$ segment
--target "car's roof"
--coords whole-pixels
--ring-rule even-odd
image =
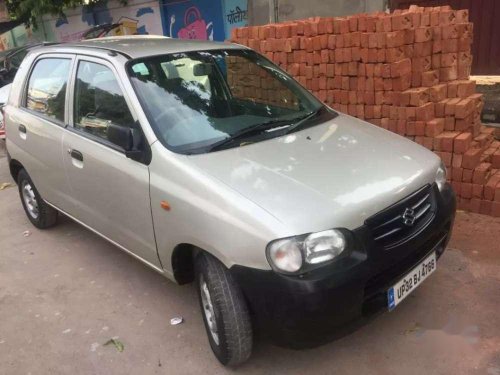
[[[100,50],[105,49],[129,56],[131,58],[138,58],[156,55],[183,52],[222,49],[240,49],[245,47],[236,44],[207,41],[178,39],[159,36],[117,36],[86,40],[79,42],[61,44],[55,48],[74,48],[95,49]]]

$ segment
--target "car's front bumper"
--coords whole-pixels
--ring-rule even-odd
[[[247,300],[257,329],[280,345],[295,348],[313,347],[349,333],[378,313],[387,309],[387,290],[431,252],[435,250],[438,257],[442,255],[449,240],[454,219],[456,207],[455,196],[448,184],[440,194],[434,186],[436,193],[436,206],[435,215],[429,225],[415,237],[406,243],[389,251],[374,248],[370,232],[366,225],[353,231],[360,245],[359,250],[353,252],[348,256],[330,265],[300,276],[291,276],[239,266],[232,267],[230,271],[241,287]]]

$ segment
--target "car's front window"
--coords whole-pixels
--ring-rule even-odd
[[[254,52],[247,50],[217,50],[213,51],[179,53],[145,58],[132,61],[128,67],[129,75],[143,106],[156,133],[161,142],[173,151],[186,154],[207,152],[213,150],[215,146],[245,132],[245,137],[233,143],[227,142],[227,147],[235,147],[250,141],[255,142],[274,137],[284,133],[279,131],[288,127],[323,108],[321,103],[277,67]],[[258,127],[257,132],[246,132]],[[273,124],[277,125],[271,130]]]

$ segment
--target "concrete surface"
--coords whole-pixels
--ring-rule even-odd
[[[15,186],[0,191],[0,374],[222,374],[234,372],[241,374],[445,374],[500,374],[500,220],[478,215],[459,213],[453,239],[436,272],[400,306],[394,311],[383,315],[350,336],[313,350],[294,351],[277,348],[265,342],[257,342],[252,359],[236,371],[226,370],[218,364],[209,349],[193,287],[174,285],[100,238],[64,217],[53,230],[39,231],[31,226],[22,209]],[[0,148],[0,182],[10,182],[4,150]],[[110,337],[118,337],[125,347],[121,354],[112,346],[102,346]],[[170,326],[170,317],[184,316],[185,324]],[[23,236],[24,231],[31,231],[28,237]]]
[[[361,13],[371,13],[377,11],[383,11],[387,8],[388,0],[310,0],[306,1],[302,0],[274,0],[278,5],[278,21],[280,22],[317,16],[330,17],[336,17]],[[269,6],[274,2],[271,0],[249,0],[248,4],[249,12],[249,21],[250,25],[260,25],[269,23]]]

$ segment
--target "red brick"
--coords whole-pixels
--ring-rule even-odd
[[[445,115],[449,116],[453,116],[455,115],[456,107],[460,102],[461,100],[457,98],[453,99],[449,99],[446,103],[445,110]]]
[[[491,216],[496,217],[500,217],[500,202],[492,202],[491,212]]]
[[[473,148],[471,149],[470,149],[464,153],[463,160],[462,164],[464,168],[469,169],[473,169],[477,167],[480,162],[482,151],[481,149],[477,149]]]
[[[442,151],[451,152],[453,152],[453,142],[458,134],[459,133],[453,132],[445,132],[440,135],[442,139],[441,145]]]
[[[425,56],[423,57],[417,57],[413,58],[412,63],[412,68],[413,72],[424,72],[430,70],[432,67],[432,57],[430,56]]]
[[[439,73],[440,71],[440,81],[443,82],[447,82],[458,79],[458,70],[457,66],[451,66],[453,67],[440,68]]]
[[[500,202],[500,185],[497,185],[497,186],[495,190],[494,201],[499,202]]]
[[[493,204],[494,202],[483,200],[481,200],[480,209],[479,213],[485,215],[491,215],[492,209]],[[474,193],[474,185],[473,187],[473,195]],[[483,188],[483,186],[480,187]]]
[[[440,67],[442,68],[456,66],[458,57],[457,53],[444,53],[440,55]]]
[[[443,40],[450,39],[456,39],[459,37],[459,33],[458,26],[454,24],[450,25],[444,25],[442,28],[442,38]]]
[[[472,182],[473,171],[470,169],[464,169],[463,174],[462,181],[465,182]]]
[[[455,118],[451,116],[447,116],[449,117],[445,117],[445,130],[450,131],[454,131],[455,129]]]
[[[395,78],[407,75],[411,73],[412,65],[411,60],[407,58],[402,60],[395,62],[391,64],[391,77]]]
[[[454,181],[461,182],[463,173],[463,168],[458,168],[452,167],[451,180]]]
[[[393,90],[398,91],[404,91],[410,88],[411,86],[411,74],[408,74],[404,75],[400,76],[402,77],[394,78],[392,80],[392,84]]]
[[[438,26],[439,24],[439,12],[435,11],[430,13],[430,26]]]
[[[422,74],[419,72],[412,72],[411,82],[411,86],[416,88],[422,86],[421,81],[422,83]]]
[[[413,56],[416,57],[421,57],[428,56],[432,55],[433,47],[433,42],[426,42],[422,43],[416,43],[412,46],[414,47],[414,52]]]
[[[461,183],[456,181],[452,181],[451,183],[452,187],[453,190],[458,197],[460,197],[461,187],[462,184]],[[462,203],[461,201],[460,199],[460,203]]]
[[[425,129],[426,123],[423,121],[416,121],[414,122],[415,126],[415,135],[418,136],[424,136],[425,134]]]
[[[435,137],[444,132],[444,119],[442,118],[436,118],[427,122],[426,127],[425,135],[428,137]]]
[[[406,58],[405,50],[400,46],[401,47],[391,48],[387,48],[386,53],[386,58],[387,62],[391,63]]]
[[[463,133],[454,138],[454,151],[455,153],[464,154],[470,147],[472,140],[472,134],[470,133]]]
[[[442,84],[440,85],[436,85],[429,88],[429,97],[430,101],[435,103],[440,101],[446,99],[447,92],[447,88],[446,84]]]
[[[472,184],[470,183],[462,183],[461,186],[461,197],[468,199],[472,198]]]
[[[414,88],[416,89],[411,89],[404,92],[403,94],[407,93],[408,95],[409,93],[409,104],[413,106],[418,107],[423,105],[429,102],[429,90],[426,88]]]
[[[488,180],[491,169],[491,164],[489,163],[481,163],[478,167],[474,169],[473,176],[473,183],[476,184],[484,185],[487,181]]]
[[[495,193],[498,187],[499,190],[500,188],[500,173],[495,173],[497,174],[492,175],[489,179],[485,186],[484,191],[484,195],[485,199],[490,200],[494,200],[495,198]]]
[[[461,98],[466,98],[474,94],[476,89],[476,82],[474,81],[459,81],[458,84],[458,89],[457,96]]]
[[[416,43],[427,42],[432,40],[433,36],[432,28],[428,27],[421,27],[415,29],[415,41]]]
[[[464,119],[465,118],[474,111],[475,107],[473,101],[469,99],[462,99],[455,107],[455,114],[456,118],[460,119]]]
[[[493,154],[492,153],[491,159],[492,167],[496,169],[500,169],[500,149]]]
[[[442,100],[442,101],[435,103],[435,113],[436,117],[444,117],[445,115],[445,108],[448,101],[449,100]]]
[[[451,167],[452,161],[452,154],[447,152],[441,152],[441,156],[442,160],[446,167]]]
[[[476,198],[472,198],[470,201],[470,207],[469,209],[471,212],[478,213],[480,212],[481,202],[481,200]]]
[[[447,10],[445,11],[441,11],[439,14],[439,24],[442,25],[452,24],[456,23],[456,11],[452,10]]]
[[[416,122],[414,121],[408,121],[407,123],[406,130],[406,134],[409,136],[415,136],[416,134]]]
[[[428,103],[424,105],[416,108],[416,114],[417,120],[422,121],[428,121],[434,118],[434,104],[432,103]]]
[[[427,87],[435,86],[435,85],[439,84],[439,72],[436,70],[432,71],[430,71],[422,73],[422,86]]]
[[[433,138],[427,137],[423,137],[423,139],[422,146],[423,146],[429,150],[431,150],[432,152],[433,146]]]
[[[453,154],[452,163],[452,167],[456,168],[460,168],[462,167],[462,163],[463,157],[461,154]]]
[[[399,30],[410,29],[412,26],[412,19],[410,15],[406,14],[393,14],[391,18],[392,22],[392,30]]]

